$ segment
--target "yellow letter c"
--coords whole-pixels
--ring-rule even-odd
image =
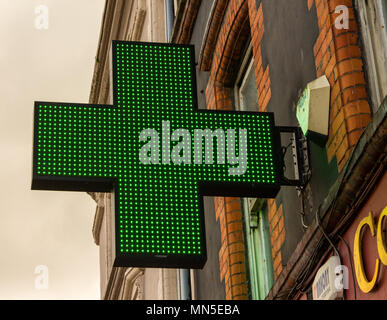
[[[383,219],[387,217],[387,206],[382,212],[379,218],[379,220],[377,230],[377,244],[379,257],[382,263],[387,266],[387,250],[386,248],[383,230]]]
[[[360,289],[365,293],[369,292],[374,288],[379,276],[379,267],[380,261],[377,257],[376,262],[375,269],[373,277],[371,281],[368,281],[367,277],[365,273],[362,254],[362,238],[363,234],[362,230],[367,224],[371,231],[372,236],[375,237],[375,229],[373,216],[371,211],[368,216],[362,219],[357,229],[355,234],[354,245],[354,261],[357,281]]]

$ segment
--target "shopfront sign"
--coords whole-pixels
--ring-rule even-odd
[[[357,228],[354,241],[354,262],[357,282],[359,287],[363,292],[368,293],[374,289],[378,280],[381,268],[380,263],[387,266],[387,244],[385,236],[386,231],[387,211],[387,206],[379,216],[377,226],[375,227],[374,217],[371,211],[368,216],[362,219]],[[371,233],[372,237],[376,237],[378,256],[375,261],[375,266],[372,278],[371,280],[368,279],[364,269],[362,249],[362,239],[365,228],[369,228]]]
[[[206,252],[202,195],[261,197],[275,197],[280,187],[280,166],[277,157],[278,144],[275,132],[273,113],[234,112],[199,110],[197,106],[194,51],[192,46],[184,45],[113,41],[112,47],[113,65],[112,73],[113,105],[100,105],[46,102],[35,102],[33,174],[32,189],[67,190],[98,192],[114,192],[115,206],[115,230],[114,266],[124,266],[202,268],[206,260]]]
[[[344,267],[340,263],[340,258],[337,256],[331,256],[328,260],[318,271],[313,282],[312,287],[313,300],[332,300],[341,299],[343,296],[344,282],[342,285],[341,281],[346,279],[342,278],[348,274],[342,275],[341,273]]]

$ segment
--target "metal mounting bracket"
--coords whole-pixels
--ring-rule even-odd
[[[304,136],[300,127],[280,126],[277,127],[279,134],[284,133],[293,133],[292,144],[292,152],[293,162],[295,170],[295,179],[288,179],[282,172],[281,181],[281,185],[286,186],[305,186],[309,179],[310,173],[310,169],[308,151],[308,145],[306,137]],[[283,168],[284,162],[283,156],[280,157],[280,164]]]

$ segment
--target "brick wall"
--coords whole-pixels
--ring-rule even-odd
[[[263,6],[262,1],[257,9],[256,4],[256,0],[248,0],[249,13],[249,18],[251,31],[252,45],[254,61],[254,67],[256,79],[256,83],[258,90],[258,105],[259,111],[263,112],[266,111],[269,102],[271,98],[270,68],[268,64],[264,71],[262,61],[261,44],[264,32],[264,27]]]
[[[229,4],[226,9],[221,7],[217,10],[224,13],[223,22],[220,27],[216,25],[216,21],[222,21],[219,19],[214,19],[214,25],[209,27],[209,33],[206,39],[217,39],[213,50],[208,49],[212,46],[206,46],[200,67],[204,70],[209,69],[210,73],[209,81],[206,90],[206,97],[207,109],[227,110],[231,110],[233,106],[232,99],[232,92],[233,78],[238,70],[237,69],[244,47],[249,36],[249,23],[248,6],[246,0],[232,0]],[[248,287],[246,279],[245,254],[245,248],[243,234],[243,225],[242,218],[241,203],[239,198],[235,198],[215,197],[215,206],[216,218],[219,222],[221,234],[221,248],[219,252],[219,264],[221,280],[225,282],[226,294],[226,299],[231,299],[235,300],[248,299]]]
[[[371,120],[371,110],[369,105],[361,53],[358,36],[358,27],[355,18],[352,0],[308,0],[309,10],[314,5],[316,6],[320,33],[314,48],[317,76],[321,76],[325,74],[329,81],[331,86],[330,123],[329,138],[327,144],[328,161],[332,160],[335,155],[340,172],[344,166],[364,129]],[[334,11],[338,5],[346,5],[349,9],[349,29],[339,29],[335,27],[335,21],[340,15]]]
[[[239,198],[232,198],[216,197],[215,202],[216,218],[220,225],[221,233],[221,248],[219,252],[219,263],[221,280],[225,282],[226,294],[226,299],[240,300],[249,298],[248,297],[246,278],[245,257],[245,250],[243,236],[243,229],[241,207],[241,203]]]
[[[273,265],[275,279],[277,279],[283,269],[282,261],[281,248],[284,243],[286,234],[284,226],[284,220],[282,203],[278,208],[274,199],[268,199],[269,217],[269,226],[271,238]]]
[[[270,65],[268,64],[263,70],[261,46],[264,30],[263,2],[261,2],[257,8],[257,0],[248,0],[252,44],[254,63],[254,67],[258,92],[258,105],[259,111],[264,112],[267,110],[267,106],[270,101],[271,97]],[[272,250],[273,266],[275,278],[276,280],[283,269],[282,261],[281,248],[285,240],[285,236],[284,219],[282,209],[282,204],[278,209],[274,199],[269,199],[267,203],[268,207],[270,227],[270,233]]]
[[[230,1],[225,13],[223,22],[217,37],[216,45],[213,52],[212,64],[210,70],[210,75],[208,84],[206,90],[206,97],[207,109],[227,110],[231,110],[233,104],[231,98],[231,89],[233,78],[237,71],[238,62],[240,61],[242,52],[249,35],[248,12],[247,0],[234,0]],[[216,28],[214,28],[213,32],[216,32]],[[210,37],[208,38],[214,38],[215,36]],[[211,55],[211,52],[206,53]]]
[[[320,32],[314,47],[314,52],[317,76],[326,75],[331,85],[330,120],[329,138],[327,144],[328,161],[336,157],[339,171],[344,167],[354,146],[370,120],[370,113],[361,53],[358,36],[358,30],[351,0],[304,0],[309,9],[316,5],[319,30]],[[263,66],[261,48],[264,30],[263,2],[252,0],[217,1],[213,19],[210,23],[199,63],[200,70],[209,72],[209,80],[206,90],[207,109],[232,110],[232,82],[236,73],[243,49],[250,33],[252,41],[255,74],[258,91],[258,111],[266,111],[271,98],[270,65]],[[248,289],[246,281],[245,250],[240,198],[216,197],[215,202],[216,219],[219,223],[221,232],[221,248],[219,252],[220,274],[225,283],[227,299],[246,299]],[[275,278],[279,278],[283,270],[281,249],[286,237],[282,204],[278,208],[274,199],[268,199],[268,205],[273,263]],[[337,5],[346,5],[350,10],[349,30],[337,30],[333,24],[338,16],[334,11]]]
[[[174,29],[174,33],[172,34],[171,41],[175,43],[187,44],[190,40],[193,32],[194,22],[196,19],[201,2],[201,0],[192,0],[184,2],[182,8],[181,7],[182,12],[179,11],[176,19],[180,21],[174,22],[181,24],[181,27],[177,29]]]
[[[264,23],[262,3],[256,8],[256,0],[232,0],[225,11],[224,16],[224,21],[219,30],[215,27],[211,29],[207,39],[217,39],[212,52],[206,45],[201,67],[210,71],[210,76],[206,91],[206,101],[208,109],[231,110],[233,105],[231,95],[232,80],[238,70],[235,69],[239,64],[242,52],[249,34],[251,35],[254,61],[254,67],[258,92],[258,105],[259,111],[265,112],[271,97],[270,66],[263,67],[261,49],[261,43],[264,31]],[[243,229],[240,199],[236,198],[217,197],[215,203],[216,217],[220,224],[222,245],[219,254],[221,280],[225,280],[226,294],[226,299],[247,299],[247,291],[245,259],[245,248],[243,238]],[[282,263],[281,248],[285,239],[284,219],[281,206],[277,208],[274,200],[268,201],[272,251],[273,255],[275,278],[282,272]],[[206,53],[210,55],[213,52],[213,57],[207,57]],[[209,68],[208,60],[212,62]]]

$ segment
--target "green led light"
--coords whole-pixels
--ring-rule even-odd
[[[200,211],[200,191],[197,184],[201,181],[224,184],[231,183],[277,188],[278,181],[273,147],[274,143],[273,120],[271,114],[259,113],[199,112],[195,109],[196,99],[192,47],[146,43],[114,42],[116,90],[114,94],[115,107],[73,104],[36,103],[35,117],[35,140],[34,149],[36,162],[34,179],[45,188],[43,176],[51,175],[55,178],[84,179],[117,179],[116,196],[117,255],[131,257],[140,255],[146,257],[179,256],[204,257],[203,218]],[[192,139],[190,149],[193,160],[195,148],[193,141],[194,130],[221,129],[225,132],[229,129],[236,129],[235,150],[239,150],[238,129],[243,128],[247,129],[248,150],[245,159],[247,166],[244,174],[230,175],[230,168],[237,167],[229,162],[218,164],[219,157],[227,159],[229,135],[225,135],[226,150],[216,150],[217,146],[214,141],[213,164],[205,164],[205,154],[203,150],[201,163],[183,163],[177,166],[171,161],[164,163],[162,151],[158,156],[158,164],[141,164],[138,154],[145,143],[138,140],[143,129],[152,128],[158,132],[162,149],[162,121],[170,121],[170,135],[177,129],[187,129]],[[170,140],[169,153],[178,142]],[[121,265],[134,266],[138,263],[134,260]],[[170,265],[176,267],[179,263],[175,261]],[[205,138],[199,145],[205,147]]]

